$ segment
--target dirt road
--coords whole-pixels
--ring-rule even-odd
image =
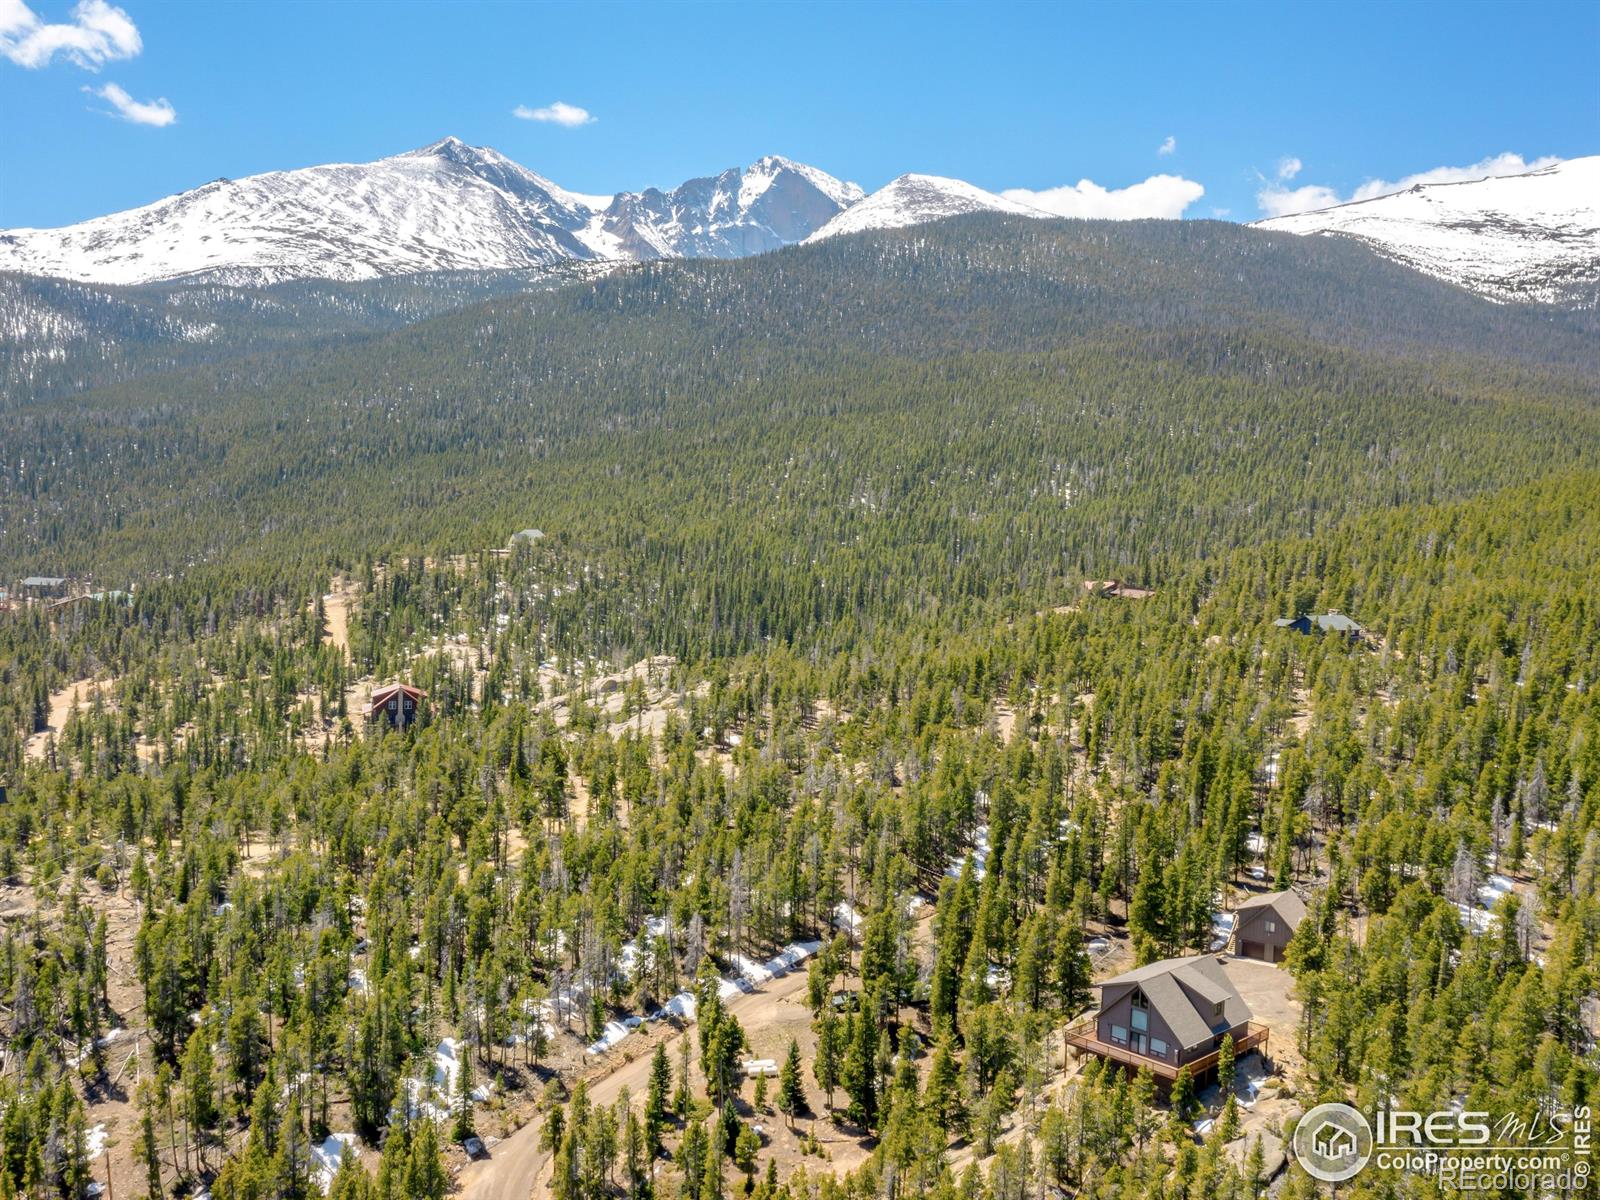
[[[49,700],[47,729],[31,735],[26,742],[24,752],[26,759],[42,762],[51,736],[59,737],[68,719],[77,708],[90,706],[96,693],[109,699],[115,686],[115,681],[109,680],[89,681],[77,681],[52,694]]]
[[[333,581],[333,590],[323,597],[324,618],[326,627],[326,640],[345,652],[349,652],[349,620],[353,599],[354,585],[340,577]]]
[[[460,1200],[526,1200],[547,1195],[549,1156],[539,1145],[543,1121],[532,1121],[496,1145],[490,1158],[469,1164],[459,1176]],[[807,971],[799,969],[755,992],[739,995],[727,1003],[753,1040],[765,1026],[779,1018],[781,1004],[805,994]],[[646,1095],[653,1045],[650,1053],[641,1053],[631,1061],[621,1062],[607,1071],[603,1064],[589,1079],[589,1096],[594,1103],[601,1105],[613,1103],[626,1085],[641,1105]],[[670,1060],[676,1064],[679,1039],[693,1033],[693,1025],[665,1040]],[[624,1041],[619,1049],[627,1049],[628,1041]]]

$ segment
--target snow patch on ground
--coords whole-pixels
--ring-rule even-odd
[[[1211,923],[1212,935],[1208,950],[1218,951],[1224,948],[1228,943],[1232,936],[1237,914],[1229,912],[1217,912],[1212,915]]]
[[[347,1145],[352,1156],[358,1153],[358,1139],[354,1133],[332,1133],[323,1142],[312,1145],[311,1152],[314,1161],[313,1178],[324,1194],[329,1190],[334,1176],[339,1168],[344,1151]]]
[[[972,862],[974,879],[981,880],[987,875],[987,864],[992,848],[990,842],[990,832],[988,824],[982,824],[974,832],[972,850],[955,858],[945,870],[945,876],[958,879],[966,862],[970,858]]]

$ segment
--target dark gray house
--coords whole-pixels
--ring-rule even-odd
[[[1265,1046],[1268,1030],[1251,1022],[1251,1012],[1215,955],[1173,958],[1147,965],[1102,982],[1100,1008],[1093,1018],[1067,1030],[1067,1044],[1132,1070],[1147,1066],[1159,1081],[1170,1083],[1186,1065],[1197,1082],[1214,1069],[1223,1038],[1232,1035],[1236,1056]]]
[[[1291,618],[1278,618],[1273,622],[1276,627],[1289,629],[1302,634],[1320,633],[1342,636],[1351,641],[1359,640],[1364,634],[1363,628],[1350,618],[1336,611],[1323,614],[1304,614]]]
[[[1285,949],[1306,912],[1306,904],[1292,889],[1250,897],[1235,908],[1232,941],[1234,953],[1240,956],[1274,963],[1282,961]]]
[[[19,589],[24,595],[35,598],[53,597],[64,594],[68,580],[62,577],[30,576],[20,580]]]

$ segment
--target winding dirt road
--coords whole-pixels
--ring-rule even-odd
[[[540,1147],[542,1121],[531,1121],[492,1148],[491,1157],[466,1165],[459,1177],[459,1200],[527,1200],[548,1195],[549,1154]],[[728,1009],[736,1015],[752,1037],[778,1016],[780,1005],[804,995],[807,979],[806,970],[798,969],[758,990],[737,996],[728,1002]],[[588,1076],[590,1100],[601,1105],[613,1103],[626,1085],[641,1106],[646,1095],[653,1044],[649,1053],[641,1053],[631,1061],[618,1062],[608,1070],[603,1063]],[[665,1040],[670,1061],[677,1063],[678,1042],[694,1030],[692,1025]]]

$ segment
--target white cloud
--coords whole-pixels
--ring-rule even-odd
[[[133,123],[158,127],[164,127],[176,122],[176,111],[165,97],[146,102],[135,101],[125,90],[115,83],[108,83],[100,88],[85,88],[84,90],[109,102],[115,110],[115,115]]]
[[[1297,157],[1290,156],[1280,160],[1277,169],[1277,178],[1281,181],[1288,181],[1298,175],[1303,168],[1302,160]]]
[[[1269,217],[1281,216],[1331,207],[1345,202],[1332,188],[1315,185],[1309,185],[1292,189],[1269,183],[1257,192],[1257,202],[1262,212]]]
[[[84,69],[95,70],[104,62],[132,58],[142,51],[142,40],[136,27],[125,11],[102,0],[82,0],[73,8],[71,23],[46,24],[21,0],[0,0],[0,55],[29,70],[47,66],[59,53]]]
[[[1553,155],[1527,160],[1515,153],[1505,152],[1466,166],[1441,166],[1406,176],[1396,181],[1369,179],[1356,188],[1348,197],[1343,197],[1332,187],[1311,185],[1290,189],[1280,185],[1298,173],[1301,162],[1296,158],[1286,159],[1279,165],[1278,182],[1264,182],[1256,197],[1261,210],[1268,217],[1282,216],[1330,207],[1339,204],[1372,199],[1406,190],[1417,185],[1468,181],[1526,173],[1562,161]],[[1286,174],[1285,167],[1293,163],[1294,170]]]
[[[1053,214],[1069,217],[1093,219],[1179,218],[1186,208],[1204,195],[1203,185],[1180,176],[1161,174],[1121,189],[1107,189],[1086,178],[1077,184],[1041,190],[1009,189],[1001,193],[1005,198],[1031,205]]]
[[[1157,149],[1156,153],[1160,156],[1165,156],[1170,155],[1175,152],[1177,145],[1176,140],[1174,135],[1168,135]]]
[[[536,108],[531,108],[525,105],[518,105],[513,111],[514,116],[521,119],[556,124],[569,128],[576,127],[595,122],[596,118],[584,108],[558,100],[549,105]]]

